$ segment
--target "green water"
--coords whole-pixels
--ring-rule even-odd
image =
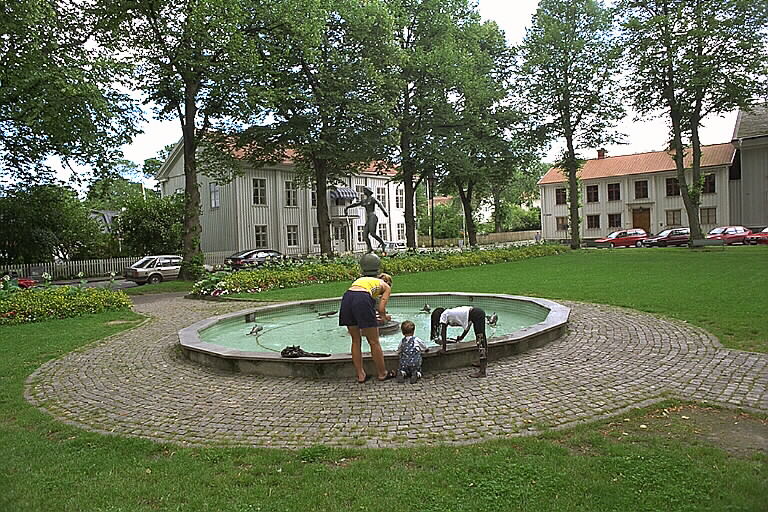
[[[222,321],[202,331],[200,337],[202,341],[222,346],[246,351],[267,352],[280,352],[285,346],[300,345],[305,351],[338,354],[350,353],[350,339],[346,327],[338,326],[338,314],[324,318],[318,314],[338,310],[338,300],[317,305],[298,305],[276,311],[256,313],[255,324],[264,327],[257,336],[249,335],[255,322],[245,322],[244,316]],[[485,324],[488,339],[508,334],[546,319],[548,310],[532,303],[511,301],[495,298],[476,298],[462,303],[458,297],[435,297],[431,307],[448,307],[467,305],[483,308],[488,316],[497,312],[498,321],[495,327]],[[429,344],[430,324],[430,314],[418,311],[424,306],[424,299],[411,297],[392,297],[387,309],[393,320],[399,322],[410,320],[416,324],[416,335]],[[380,339],[383,350],[395,350],[403,336],[399,329],[389,334],[381,335]],[[448,327],[448,338],[459,336],[463,330],[459,327]],[[464,341],[474,341],[474,334],[471,330]],[[362,349],[367,352],[367,346],[364,340]]]

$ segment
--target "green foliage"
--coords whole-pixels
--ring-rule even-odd
[[[73,317],[88,314],[123,310],[131,308],[131,303],[127,295],[122,292],[101,288],[88,288],[72,286],[58,286],[56,287],[36,288],[20,291],[8,290],[0,290],[0,325],[10,325]]]
[[[127,200],[125,209],[118,220],[120,231],[124,240],[123,244],[126,250],[131,253],[140,255],[161,254],[177,254],[181,252],[182,244],[184,205],[184,197],[180,194],[176,194],[162,198],[157,197],[153,194],[148,194],[145,199],[138,197],[133,197]]]
[[[89,208],[105,210],[119,210],[126,205],[129,199],[143,198],[147,194],[156,194],[151,190],[146,190],[141,183],[130,181],[127,176],[138,176],[138,166],[134,163],[127,160],[120,160],[115,166],[92,182],[87,190],[85,202]]]
[[[127,94],[118,91],[124,70],[98,45],[92,44],[93,23],[80,3],[63,0],[14,0],[2,2],[0,21],[0,63],[0,177],[24,181],[28,183],[49,181],[53,174],[45,159],[56,155],[66,162],[90,163],[102,168],[119,156],[119,147],[128,142],[137,131],[135,126],[141,114]]]
[[[80,201],[72,188],[50,184],[16,188],[8,190],[6,195],[0,197],[0,263],[10,264],[48,262],[57,257],[63,259],[85,259],[103,257],[108,243],[108,236],[102,232],[99,224],[89,216],[89,210]]]
[[[193,294],[201,296],[217,296],[236,293],[259,293],[268,290],[329,282],[352,280],[360,276],[359,264],[355,258],[346,257],[332,260],[312,260],[268,264],[256,270],[245,270],[233,273],[225,272],[217,272],[196,283],[193,289]],[[565,247],[553,245],[539,245],[517,248],[467,251],[461,252],[439,252],[419,254],[410,253],[382,260],[382,270],[393,275],[440,270],[505,262],[556,254],[566,251]]]

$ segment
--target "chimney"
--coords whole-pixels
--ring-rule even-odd
[[[605,159],[606,157],[607,151],[603,148],[601,148],[597,150],[598,156],[597,158],[600,159]]]

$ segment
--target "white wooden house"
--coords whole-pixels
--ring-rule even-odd
[[[583,239],[598,238],[618,229],[639,228],[655,233],[669,227],[688,226],[688,218],[679,189],[674,160],[666,151],[608,157],[603,150],[598,150],[598,158],[586,161],[580,172],[580,215],[582,219],[580,233]],[[735,151],[734,145],[727,143],[702,147],[701,171],[705,181],[699,213],[703,231],[719,225],[727,225],[733,222],[734,201],[740,200],[730,192]],[[567,177],[559,168],[552,168],[540,179],[543,239],[564,240],[570,237],[568,230]],[[686,156],[686,164],[690,166],[690,155]],[[690,182],[690,170],[687,177]]]
[[[267,248],[291,255],[315,254],[320,252],[315,191],[297,186],[292,162],[288,159],[277,164],[254,168],[243,162],[243,173],[228,183],[220,185],[202,174],[198,175],[201,197],[201,247],[204,253],[232,253],[245,249]],[[386,218],[377,207],[378,235],[386,241],[405,241],[404,198],[403,185],[392,181],[395,170],[380,171],[372,164],[368,169],[346,178],[343,183],[328,187],[328,200],[333,251],[340,253],[365,251],[366,247],[362,235],[366,212],[360,207],[352,209],[345,216],[344,207],[358,200],[365,186],[370,188],[390,214]],[[185,187],[182,144],[178,144],[161,168],[157,177],[162,196],[183,192]]]

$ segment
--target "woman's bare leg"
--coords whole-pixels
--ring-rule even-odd
[[[378,327],[373,327],[361,329],[360,330],[367,340],[369,345],[373,361],[376,367],[378,380],[382,380],[386,378],[387,374],[383,352],[379,339],[379,331]],[[353,354],[353,360],[354,358],[354,352]]]
[[[361,330],[356,326],[347,326],[352,341],[351,344],[352,361],[357,375],[357,380],[362,383],[365,380],[366,376],[363,365],[361,346]]]

